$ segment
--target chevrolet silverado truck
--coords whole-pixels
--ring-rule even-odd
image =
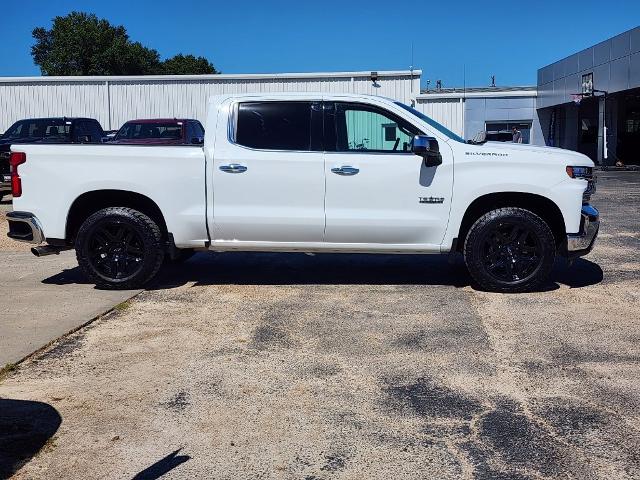
[[[590,252],[599,228],[599,212],[588,203],[594,188],[593,161],[581,154],[561,149],[499,143],[471,144],[413,108],[386,98],[353,94],[295,93],[215,96],[209,100],[204,146],[60,145],[13,145],[10,159],[14,211],[7,213],[10,238],[35,244],[31,251],[38,257],[74,248],[81,271],[93,282],[104,289],[141,287],[155,277],[165,259],[180,260],[195,250],[234,251],[435,254],[461,252],[473,280],[482,288],[506,293],[535,289],[547,280],[557,254],[572,258]]]

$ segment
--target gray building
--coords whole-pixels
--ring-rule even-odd
[[[537,121],[546,145],[562,147],[582,152],[601,165],[613,165],[619,162],[626,164],[640,164],[640,73],[640,26],[542,68],[538,72]],[[583,91],[587,91],[592,87],[594,91],[593,96],[582,96]],[[606,125],[606,145],[604,139]],[[573,101],[580,99],[579,104]]]
[[[424,90],[416,98],[417,108],[449,128],[467,140],[472,139],[480,132],[485,132],[489,141],[512,141],[512,128],[515,127],[522,133],[522,143],[543,143],[542,133],[534,128],[540,124],[535,122],[537,90],[535,86],[526,86],[522,87],[492,87],[446,88],[431,90]]]

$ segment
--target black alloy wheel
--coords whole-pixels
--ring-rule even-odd
[[[549,226],[541,217],[526,209],[515,207],[505,207],[488,212],[480,217],[471,227],[466,237],[463,250],[465,262],[471,276],[482,289],[499,292],[521,292],[535,290],[549,278],[557,250],[557,242]]]
[[[140,288],[156,275],[162,264],[165,256],[162,233],[156,222],[146,215],[134,209],[122,207],[109,207],[96,212],[87,218],[80,228],[75,243],[78,263],[85,275],[99,287],[110,289],[125,289]]]
[[[88,236],[88,259],[91,266],[98,272],[106,278],[124,281],[136,275],[142,268],[145,254],[143,240],[136,230],[130,225],[118,220],[107,220],[95,226]]]
[[[483,240],[483,255],[485,259],[485,267],[488,273],[500,282],[517,282],[526,279],[535,272],[542,262],[542,249],[539,237],[526,225],[518,221],[505,221],[499,223],[492,229],[487,231]]]

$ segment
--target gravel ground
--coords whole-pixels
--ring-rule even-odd
[[[637,252],[640,245],[640,173],[602,173],[594,203],[600,208],[604,223],[594,253],[569,267],[559,261],[552,280],[542,292],[516,295],[488,294],[473,289],[461,263],[451,266],[444,257],[343,255],[199,254],[182,267],[165,271],[158,285],[94,324],[64,339],[5,376],[0,387],[0,431],[10,432],[0,439],[0,477],[31,457],[15,478],[130,478],[139,473],[141,478],[238,478],[373,479],[402,478],[473,479],[640,479],[640,278]]]
[[[8,229],[8,224],[5,217],[5,213],[11,210],[11,196],[5,196],[0,202],[0,252],[29,251],[30,249],[30,245],[12,240],[6,236]]]

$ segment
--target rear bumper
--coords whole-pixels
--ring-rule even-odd
[[[599,213],[597,209],[589,204],[586,204],[582,206],[580,232],[576,234],[567,234],[567,255],[570,257],[582,256],[588,254],[592,249],[598,234],[599,228]]]
[[[6,216],[9,226],[9,231],[6,236],[15,240],[33,244],[40,244],[44,242],[45,238],[41,225],[37,218],[32,213],[28,212],[13,211],[7,213]]]

